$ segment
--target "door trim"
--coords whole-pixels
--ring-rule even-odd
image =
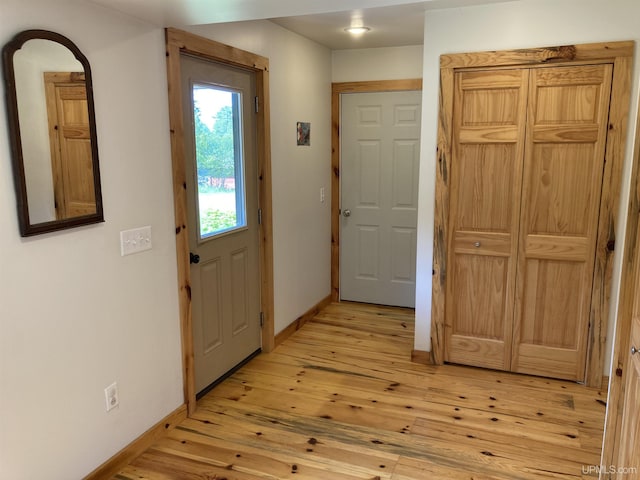
[[[459,69],[519,66],[565,65],[607,63],[614,65],[609,121],[597,238],[596,255],[591,300],[586,382],[589,386],[600,387],[602,382],[613,262],[613,252],[607,248],[610,242],[615,242],[621,176],[624,161],[631,82],[631,72],[634,50],[634,41],[547,47],[528,49],[441,55],[440,60],[440,86],[433,247],[433,269],[431,327],[432,350],[435,364],[444,363],[444,349],[446,265],[446,247],[449,235],[448,229],[449,209],[449,187],[451,164],[453,99],[454,91],[453,86],[454,72]]]
[[[258,204],[262,211],[262,221],[259,227],[260,284],[261,298],[261,310],[264,316],[264,324],[262,330],[262,350],[269,353],[274,347],[274,326],[273,261],[272,200],[271,165],[269,81],[269,59],[264,57],[173,28],[166,28],[166,38],[170,131],[173,172],[173,181],[178,287],[180,323],[183,363],[183,388],[189,416],[196,410],[196,397],[194,371],[194,355],[192,330],[190,272],[187,205],[184,148],[184,130],[182,108],[180,55],[184,53],[253,71],[256,75],[256,90],[259,101],[257,119]]]
[[[340,170],[341,166],[340,149],[340,95],[347,93],[362,93],[422,90],[422,79],[404,79],[402,80],[390,80],[332,83],[331,111],[332,121],[332,136],[331,140],[332,148],[331,168],[332,172],[331,182],[331,301],[340,302]]]
[[[619,304],[613,345],[612,368],[612,374],[610,378],[601,465],[614,465],[617,461],[621,444],[622,422],[626,394],[625,383],[629,359],[630,338],[633,319],[634,299],[634,294],[640,286],[640,278],[636,277],[634,266],[640,254],[640,240],[637,236],[638,228],[640,221],[640,101],[638,105],[630,188],[626,224],[626,229],[620,286]]]

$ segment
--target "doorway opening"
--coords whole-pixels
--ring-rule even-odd
[[[353,94],[418,91],[422,91],[422,79],[417,79],[400,80],[336,83],[332,84],[332,181],[331,185],[332,189],[331,213],[332,223],[331,277],[332,301],[337,302],[344,299],[341,290],[342,277],[341,256],[344,244],[343,221],[349,219],[349,215],[354,209],[342,204],[343,160],[341,156],[341,134],[344,128],[341,124],[342,110],[342,95]],[[368,303],[389,304],[388,300],[374,296],[366,298]],[[408,240],[407,246],[411,245],[410,229],[404,229],[398,238]],[[412,266],[410,261],[408,267],[415,269],[415,260]],[[412,114],[421,115],[420,109]],[[415,194],[417,199],[417,185]],[[417,145],[419,144],[419,132]],[[391,179],[385,179],[386,183]],[[405,210],[410,211],[413,207]]]
[[[197,390],[195,376],[192,304],[192,292],[191,255],[189,233],[198,228],[189,217],[187,205],[188,201],[185,149],[186,133],[184,114],[186,106],[183,97],[181,56],[187,55],[205,62],[214,62],[246,70],[255,74],[255,86],[257,110],[256,117],[256,152],[257,204],[260,212],[253,212],[262,219],[258,225],[258,255],[259,271],[258,286],[260,298],[261,348],[264,352],[272,351],[274,344],[273,249],[271,190],[271,178],[269,104],[269,62],[267,58],[169,27],[166,31],[167,63],[171,143],[173,170],[174,207],[176,227],[176,251],[178,267],[178,284],[183,363],[184,395],[189,415],[195,411]]]

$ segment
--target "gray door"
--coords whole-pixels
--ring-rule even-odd
[[[255,95],[255,75],[251,72],[184,55],[181,60],[185,133],[185,162],[186,166],[190,249],[192,254],[191,279],[192,310],[196,392],[200,392],[259,349],[261,344],[259,250],[256,142],[256,120],[253,108]]]
[[[394,92],[345,94],[341,95],[341,267],[340,293],[343,300],[409,307],[415,306],[416,239],[421,103],[421,91]]]

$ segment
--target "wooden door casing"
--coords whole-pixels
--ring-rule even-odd
[[[342,127],[340,144],[342,161],[341,174],[341,198],[342,210],[348,209],[350,214],[341,218],[341,232],[342,244],[340,258],[341,285],[340,294],[343,300],[414,308],[415,302],[416,249],[421,95],[421,91],[401,91],[397,92],[374,92],[347,94],[342,95],[341,106]]]
[[[445,327],[446,344],[445,361],[580,381],[584,379],[591,291],[604,163],[612,69],[611,64],[574,66],[487,70],[455,73],[454,85],[452,170],[448,258],[449,269]]]
[[[452,180],[450,211],[449,274],[447,285],[445,361],[573,380],[584,380],[590,300],[606,139],[612,68],[610,64],[498,70],[456,73],[453,117]]]
[[[257,146],[259,202],[262,213],[262,221],[259,227],[260,255],[260,299],[264,322],[262,330],[262,349],[268,353],[275,345],[274,325],[272,196],[270,130],[269,62],[267,58],[177,29],[169,28],[165,30],[167,57],[167,74],[169,89],[169,109],[175,221],[178,292],[183,370],[183,383],[184,397],[189,416],[197,410],[194,371],[194,360],[192,326],[190,264],[188,232],[190,228],[187,213],[187,198],[185,186],[184,137],[183,110],[181,90],[181,55],[185,53],[201,58],[216,60],[222,63],[243,67],[256,74],[256,85],[259,107],[257,115]]]
[[[185,153],[187,208],[192,227],[189,237],[190,251],[199,256],[199,261],[191,265],[191,294],[193,325],[195,387],[200,393],[256,352],[261,347],[258,194],[258,177],[255,147],[256,125],[254,106],[255,90],[255,73],[188,55],[183,55],[181,64],[185,130],[188,138],[185,142]],[[194,110],[196,105],[192,92],[196,85],[233,92],[238,95],[238,111],[232,115],[241,124],[233,129],[238,132],[238,144],[233,146],[243,158],[233,169],[243,181],[236,182],[236,195],[244,197],[234,205],[238,218],[246,218],[244,225],[209,236],[203,236],[200,227],[199,198]]]
[[[630,365],[631,334],[634,312],[635,302],[640,284],[637,262],[640,255],[639,241],[640,215],[640,141],[640,121],[636,121],[636,126],[633,159],[630,174],[630,192],[627,206],[626,223],[626,229],[622,254],[620,288],[611,363],[612,367],[612,373],[609,384],[606,421],[601,461],[600,465],[611,465],[617,463],[621,444],[622,417],[624,406],[626,383],[626,372]],[[600,479],[607,480],[613,477],[601,474]],[[636,111],[636,115],[640,120],[640,111]]]
[[[633,275],[636,287],[633,293],[633,302],[631,310],[631,321],[629,333],[629,346],[626,355],[623,394],[624,398],[622,404],[618,444],[617,461],[613,463],[618,467],[624,469],[619,472],[612,472],[612,478],[640,478],[640,351],[640,304],[640,257],[636,255],[633,265]],[[640,234],[640,223],[638,223],[635,230],[636,242]],[[625,475],[620,474],[616,477],[613,473],[624,473],[629,473]]]
[[[343,94],[354,93],[391,92],[415,90],[422,90],[422,79],[408,79],[404,80],[391,80],[332,83],[331,106],[332,132],[331,139],[332,152],[331,157],[331,282],[331,301],[340,301],[340,281],[341,219],[341,151],[340,144],[341,116],[340,99]]]
[[[640,352],[636,351],[640,348],[640,293],[636,292],[636,296],[633,321],[631,331],[631,344],[636,354],[628,353],[627,370],[625,382],[625,389],[624,407],[622,415],[621,432],[619,447],[619,456],[616,466],[622,469],[618,478],[640,478]],[[623,472],[628,472],[628,475],[622,475]],[[638,275],[640,275],[640,268],[638,268]]]
[[[613,74],[601,198],[598,219],[598,228],[595,264],[591,297],[590,320],[587,348],[587,370],[585,378],[589,386],[601,386],[606,352],[605,348],[613,264],[613,249],[617,220],[620,185],[625,151],[631,82],[632,62],[635,46],[633,41],[570,45],[442,55],[440,59],[440,98],[438,126],[434,228],[432,300],[431,307],[431,352],[434,363],[442,365],[445,355],[445,331],[447,279],[451,269],[447,262],[448,246],[452,232],[449,231],[453,137],[454,78],[456,72],[484,70],[495,68],[514,68],[538,66],[561,66],[609,63],[613,65]]]

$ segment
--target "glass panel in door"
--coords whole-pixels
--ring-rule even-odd
[[[247,228],[245,191],[241,109],[242,102],[241,93],[207,84],[194,84],[192,88],[194,111],[197,189],[198,229],[198,241],[202,242],[220,235]]]

